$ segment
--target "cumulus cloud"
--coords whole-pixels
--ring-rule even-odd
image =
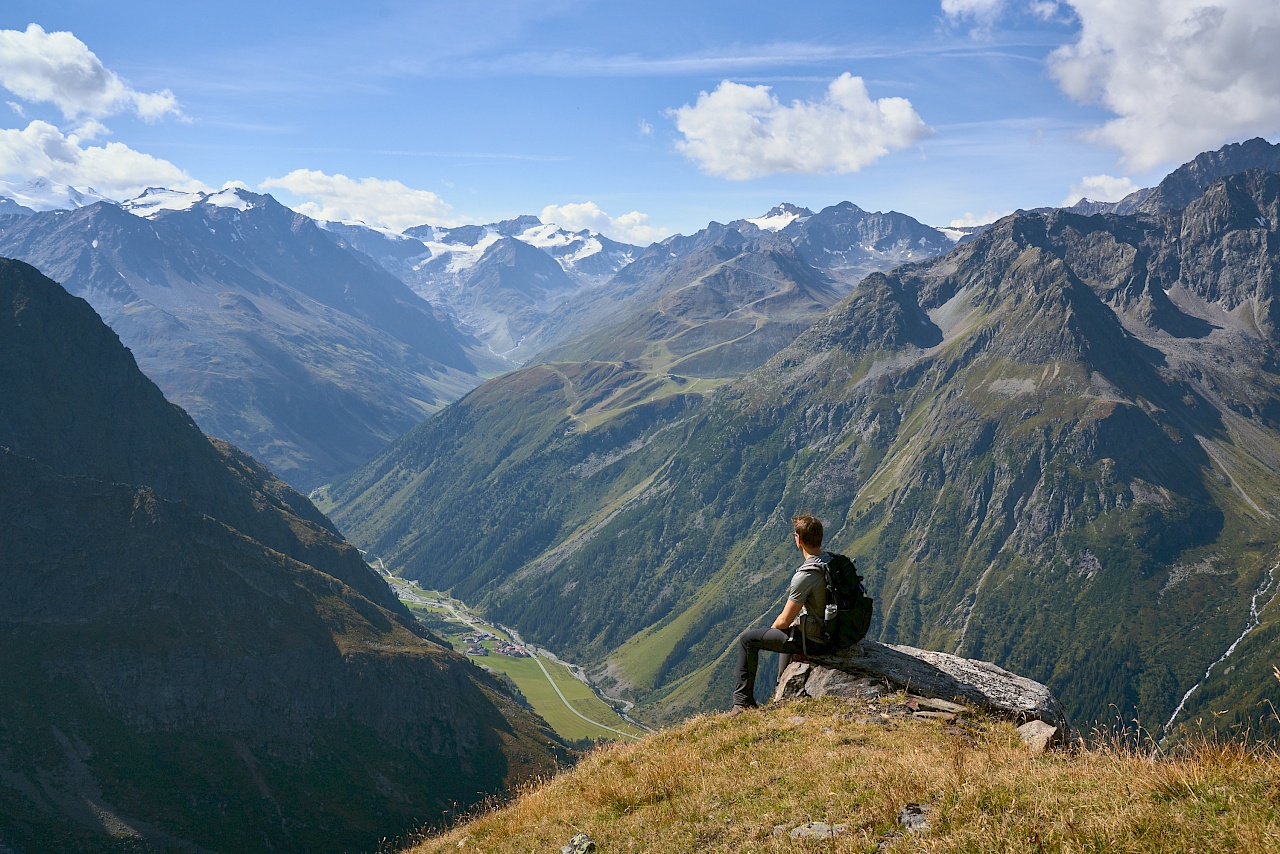
[[[353,179],[341,174],[329,175],[317,170],[299,169],[279,178],[269,178],[260,185],[261,190],[282,189],[306,201],[293,205],[293,209],[314,219],[333,221],[359,221],[370,225],[400,231],[421,224],[446,225],[454,224],[451,207],[433,192],[411,188],[398,181],[373,178]]]
[[[0,29],[0,86],[29,103],[53,103],[66,118],[100,117],[131,111],[149,121],[154,121],[170,113],[182,116],[176,99],[169,89],[148,93],[135,90],[116,74],[108,69],[86,45],[69,32],[48,32],[33,22],[25,31]]]
[[[767,86],[749,86],[724,80],[712,93],[701,92],[695,104],[682,106],[671,113],[684,139],[677,143],[677,148],[707,173],[740,181],[780,173],[856,172],[895,149],[907,148],[933,133],[905,98],[870,99],[862,78],[845,73],[830,83],[823,100],[782,105]]]
[[[172,163],[131,149],[116,141],[102,146],[84,146],[86,142],[103,131],[95,122],[86,128],[90,132],[84,137],[74,133],[65,136],[57,127],[42,121],[33,121],[24,129],[0,129],[0,175],[48,178],[56,182],[79,187],[91,187],[110,197],[121,199],[136,196],[149,186],[159,186],[188,191],[199,191],[209,189]]]
[[[610,216],[593,202],[560,205],[548,205],[541,211],[540,218],[544,223],[553,224],[570,231],[589,230],[623,242],[644,246],[662,239],[671,233],[667,229],[649,225],[649,215],[634,211],[615,218]]]
[[[1070,206],[1083,199],[1089,199],[1093,201],[1114,202],[1141,188],[1127,177],[1118,177],[1102,174],[1083,177],[1079,183],[1072,184],[1068,196],[1061,202],[1062,206]]]
[[[1078,40],[1051,53],[1048,68],[1065,93],[1081,103],[1099,104],[1117,117],[1088,134],[1091,140],[1118,148],[1125,166],[1140,170],[1187,159],[1231,141],[1280,132],[1280,50],[1280,4],[1241,0],[1125,0],[1065,0],[1074,10],[1081,24]]]

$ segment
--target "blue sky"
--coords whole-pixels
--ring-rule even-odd
[[[1257,0],[946,0],[878,2],[601,2],[578,0],[527,2],[132,2],[8,0],[0,21],[0,176],[9,181],[44,176],[122,199],[149,185],[215,190],[235,181],[314,215],[391,226],[488,222],[527,213],[639,242],[763,212],[783,200],[818,209],[847,199],[869,210],[898,210],[934,225],[991,218],[1019,207],[1061,204],[1080,194],[1117,199],[1126,189],[1149,185],[1198,152],[1251,137],[1280,135],[1280,3]]]

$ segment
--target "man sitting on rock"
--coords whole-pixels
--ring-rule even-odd
[[[805,514],[793,517],[795,543],[806,559],[792,577],[785,606],[771,627],[746,630],[739,636],[735,691],[730,715],[736,715],[756,706],[754,691],[760,649],[779,652],[779,675],[785,670],[793,656],[821,652],[823,623],[826,601],[826,566],[831,556],[822,549],[824,531],[822,523],[814,516]]]

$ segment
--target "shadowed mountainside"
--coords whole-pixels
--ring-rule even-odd
[[[561,748],[550,731],[491,678],[423,632],[386,586],[311,504],[237,449],[209,440],[139,372],[130,355],[88,305],[23,263],[0,260],[0,507],[0,538],[5,550],[0,576],[0,846],[8,850],[144,851],[359,850],[451,815],[453,810],[553,768]]]

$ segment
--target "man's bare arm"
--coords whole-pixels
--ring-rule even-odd
[[[785,631],[793,624],[799,615],[803,606],[801,602],[792,601],[788,600],[782,612],[772,625],[773,628]]]

